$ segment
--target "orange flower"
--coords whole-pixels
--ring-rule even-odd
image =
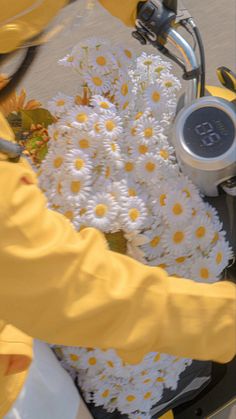
[[[18,111],[23,109],[28,110],[36,109],[40,107],[41,103],[35,100],[30,100],[26,103],[26,92],[23,88],[18,96],[16,92],[14,92],[8,96],[5,100],[0,103],[0,113],[1,111],[6,118],[10,113],[14,112],[18,112]]]

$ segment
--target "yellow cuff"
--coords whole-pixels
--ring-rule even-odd
[[[125,25],[133,27],[135,26],[135,22],[137,13],[137,7],[140,2],[140,0],[118,0],[120,1],[114,0],[99,0],[103,7],[107,9],[111,14],[121,20]]]

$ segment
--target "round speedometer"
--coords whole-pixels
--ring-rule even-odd
[[[218,193],[218,185],[222,182],[236,175],[236,106],[220,98],[212,97],[205,97],[197,100],[187,107],[183,108],[176,118],[174,129],[173,141],[176,151],[177,157],[184,172],[186,172],[205,194],[215,197]]]

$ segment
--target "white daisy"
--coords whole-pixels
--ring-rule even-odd
[[[108,76],[101,75],[98,71],[89,71],[88,73],[84,75],[85,82],[87,83],[88,87],[91,91],[91,93],[96,95],[101,95],[106,93],[109,92],[109,91],[111,87],[111,83]]]
[[[209,255],[210,260],[215,264],[218,275],[219,274],[226,268],[228,264],[230,259],[233,258],[233,254],[231,249],[228,244],[225,240],[219,240],[216,244],[211,251]]]
[[[119,67],[122,68],[123,66],[126,67],[132,64],[134,60],[135,56],[134,52],[128,48],[116,47],[114,50],[114,54],[117,61]]]
[[[88,155],[80,150],[76,149],[72,149],[67,153],[66,158],[66,160],[67,168],[72,175],[72,176],[77,178],[86,177],[87,180],[89,180],[91,175],[92,169],[92,162]]]
[[[106,113],[106,114],[101,116],[99,120],[99,128],[101,133],[105,138],[114,139],[118,138],[121,134],[123,129],[122,125],[122,121],[120,117],[116,115],[117,114],[113,112]]]
[[[143,156],[139,158],[137,162],[136,169],[137,177],[142,181],[156,183],[159,177],[160,179],[161,175],[161,174],[163,166],[163,160],[159,157],[157,156],[153,153],[147,153]]]
[[[83,356],[83,367],[80,367],[84,369],[89,369],[89,373],[96,374],[97,374],[102,371],[102,367],[101,363],[99,359],[96,355],[94,351],[95,350],[88,350]]]
[[[57,117],[59,117],[70,109],[73,105],[73,98],[62,93],[58,93],[53,99],[48,102],[48,106],[47,107],[51,113]]]
[[[192,237],[192,240],[195,246],[200,246],[201,249],[204,250],[210,245],[214,237],[214,231],[212,223],[206,215],[195,215],[197,216],[193,217],[193,222],[189,226],[188,230]]]
[[[108,232],[117,215],[118,209],[117,205],[113,198],[107,193],[100,193],[89,199],[88,204],[88,209],[86,214],[86,218],[89,224],[94,227],[106,232],[107,230]]]
[[[148,71],[153,70],[153,68],[160,64],[162,61],[159,56],[151,54],[146,54],[145,52],[141,52],[143,53],[137,58],[137,67],[142,71]]]
[[[100,95],[93,95],[91,99],[91,105],[95,107],[97,109],[102,113],[105,113],[109,111],[116,111],[116,106],[106,98]]]
[[[165,72],[160,75],[160,80],[165,89],[167,89],[168,92],[173,93],[174,93],[180,90],[181,86],[181,84],[178,78],[173,75],[174,74],[167,72]]]
[[[84,357],[86,353],[86,349],[81,348],[77,347],[71,347],[67,346],[69,347],[62,347],[60,348],[62,352],[63,356],[65,360],[68,364],[69,365],[78,370],[81,368],[83,368],[83,357]]]
[[[94,140],[91,136],[91,134],[84,130],[76,129],[75,129],[71,138],[72,148],[76,150],[78,150],[84,153],[89,155],[90,157],[94,155],[95,147]]]
[[[162,83],[160,81],[156,81],[155,83],[149,85],[145,91],[144,96],[147,106],[160,117],[160,115],[164,112],[167,107],[168,99],[166,88],[164,88]]]
[[[108,385],[103,385],[98,389],[94,392],[93,397],[93,401],[96,407],[97,406],[106,406],[114,397],[114,391],[112,391],[110,384],[106,384]]]
[[[148,243],[141,247],[144,251],[145,255],[148,259],[152,259],[163,254],[164,250],[162,242],[163,228],[161,226],[153,230],[149,231],[146,232],[145,235],[148,239]]]
[[[140,138],[141,142],[145,144],[152,143],[158,141],[158,139],[161,132],[162,134],[162,129],[158,122],[154,118],[145,116],[140,118],[137,122],[136,135]]]
[[[120,162],[122,165],[122,158],[120,146],[118,144],[115,140],[107,139],[106,139],[103,141],[105,152],[110,159],[114,159],[114,163],[116,163],[116,164]]]
[[[132,92],[132,86],[130,78],[127,72],[120,72],[119,75],[118,79],[115,86],[115,99],[118,103],[119,104],[123,104],[127,101],[130,101]]]
[[[158,78],[165,73],[169,73],[169,72],[172,68],[172,64],[169,62],[165,62],[167,61],[160,60],[160,62],[154,65],[152,71],[153,69],[153,72]]]
[[[185,195],[185,193],[177,191],[174,191],[166,197],[166,204],[164,209],[164,213],[163,213],[167,220],[170,225],[172,225],[181,224],[182,226],[187,224],[192,216],[192,207],[188,199]]]
[[[210,283],[215,282],[218,280],[217,276],[218,274],[218,270],[215,262],[211,260],[213,259],[201,257],[203,258],[198,258],[195,263],[192,264],[191,271],[191,278],[192,278],[197,281],[202,282]]]
[[[87,106],[73,106],[68,113],[67,119],[71,126],[75,128],[83,129],[87,128],[90,121],[91,116],[92,112],[90,108]]]
[[[138,158],[148,153],[154,153],[156,152],[156,148],[154,144],[150,143],[151,144],[145,143],[145,144],[133,141],[130,146],[130,153],[132,157],[134,160],[138,160]]]
[[[117,398],[117,405],[120,412],[126,414],[137,411],[142,405],[142,396],[141,389],[138,390],[130,385],[130,389],[126,388],[122,389]]]
[[[115,66],[115,61],[114,56],[107,50],[108,49],[103,47],[93,51],[93,53],[89,58],[89,63],[93,68],[94,71],[99,73],[103,75],[103,74],[111,72]]]
[[[129,231],[135,231],[140,229],[145,222],[147,217],[147,211],[146,207],[144,203],[140,198],[132,197],[127,200],[127,201],[123,206],[121,210],[121,218],[125,228]]]
[[[188,255],[190,250],[189,250],[191,242],[191,235],[186,227],[180,227],[182,226],[177,227],[173,225],[171,225],[171,227],[166,229],[163,235],[163,245],[166,247],[170,254],[172,253],[177,256]]]
[[[90,188],[86,179],[81,177],[81,180],[76,177],[69,176],[67,175],[61,182],[61,190],[64,197],[70,202],[75,205],[79,205],[81,199],[85,199],[87,196],[90,190]]]

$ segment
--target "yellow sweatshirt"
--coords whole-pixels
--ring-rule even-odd
[[[0,324],[0,418],[6,413],[15,399],[23,383],[32,355],[31,341],[24,333],[55,344],[107,348],[115,348],[123,359],[131,363],[139,362],[146,352],[157,351],[204,360],[214,360],[220,362],[227,362],[235,356],[236,340],[236,289],[233,283],[225,282],[212,285],[198,284],[188,280],[169,277],[162,269],[145,266],[127,257],[109,251],[103,235],[94,229],[86,229],[78,234],[67,219],[61,215],[47,209],[45,198],[38,188],[36,177],[27,162],[22,158],[19,163],[10,163],[0,153],[0,319],[5,319]],[[12,133],[4,120],[0,116],[0,138],[12,140]],[[127,5],[130,15],[134,16],[136,0],[118,3]],[[115,7],[115,15],[118,10],[116,2],[101,1],[112,13],[111,4]],[[9,325],[11,324],[20,329],[23,333]]]

